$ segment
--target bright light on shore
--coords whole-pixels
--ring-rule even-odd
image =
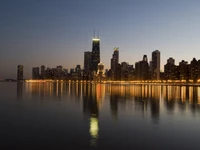
[[[33,83],[33,82],[37,83],[46,82],[53,82],[53,80],[34,80],[30,79],[32,80],[26,80],[24,81],[29,82]]]

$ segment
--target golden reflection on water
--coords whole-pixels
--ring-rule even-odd
[[[155,124],[159,124],[160,112],[163,111],[167,111],[171,113],[179,111],[190,111],[193,113],[200,112],[200,87],[196,86],[172,86],[150,85],[128,85],[112,84],[72,83],[17,83],[17,99],[22,99],[25,94],[29,96],[34,100],[44,100],[48,101],[52,98],[54,100],[71,101],[75,101],[80,102],[84,116],[86,116],[89,130],[87,131],[90,136],[90,146],[97,146],[99,135],[100,128],[99,125],[99,111],[103,108],[107,109],[107,106],[103,107],[104,103],[109,105],[110,112],[112,119],[118,120],[119,113],[127,111],[130,114],[132,110],[142,113],[143,117],[150,117]]]
[[[91,137],[90,141],[90,145],[93,146],[97,146],[97,144],[99,129],[98,118],[96,117],[91,116],[90,121],[90,127],[89,132]]]
[[[159,100],[161,99],[161,98],[169,100],[167,101],[179,100],[183,102],[189,101],[189,103],[194,103],[199,104],[200,102],[200,87],[196,86],[165,86],[143,85],[122,85],[118,84],[114,85],[108,84],[97,84],[75,83],[65,83],[60,83],[17,83],[17,94],[18,98],[23,97],[24,91],[28,92],[29,93],[33,96],[40,96],[41,98],[46,97],[63,97],[67,95],[71,97],[76,97],[83,98],[89,96],[94,97],[97,102],[99,107],[101,107],[105,98],[105,95],[116,95],[119,97],[129,99],[134,99],[138,97],[146,99],[151,98]]]

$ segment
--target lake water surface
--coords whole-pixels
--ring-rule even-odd
[[[49,150],[53,149],[57,150],[78,149],[125,149],[148,150],[152,149],[187,150],[200,150],[200,87],[196,86],[182,86],[138,85],[101,84],[71,83],[6,83],[0,82],[0,149],[41,150]]]

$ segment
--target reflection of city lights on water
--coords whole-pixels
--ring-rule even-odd
[[[90,120],[90,134],[92,138],[98,138],[98,133],[99,129],[98,124],[98,119],[93,117],[91,117]]]
[[[96,146],[97,145],[98,133],[99,132],[98,119],[94,117],[91,117],[90,120],[90,130],[89,130],[91,137],[91,142],[90,140],[91,146]]]

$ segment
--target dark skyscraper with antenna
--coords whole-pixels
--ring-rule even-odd
[[[95,37],[95,31],[94,33],[94,38],[92,40],[92,49],[91,64],[91,71],[94,72],[94,71],[97,72],[98,68],[98,63],[100,63],[100,44],[99,33],[97,37]]]

